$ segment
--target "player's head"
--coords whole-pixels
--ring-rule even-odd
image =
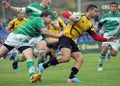
[[[51,1],[53,0],[42,0],[42,6],[46,8],[49,7],[50,7]]]
[[[95,18],[98,14],[98,10],[96,5],[88,5],[87,9],[86,7],[86,12],[88,13],[91,18]]]
[[[52,15],[51,12],[50,12],[46,10],[44,11],[40,14],[40,17],[42,17],[45,23],[46,24],[47,24],[51,23],[52,19]]]
[[[22,13],[18,13],[17,16],[18,19],[21,20],[24,18],[24,14]]]
[[[110,12],[113,13],[113,14],[118,12],[118,3],[116,2],[111,2],[110,5]]]

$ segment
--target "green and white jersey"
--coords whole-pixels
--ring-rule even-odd
[[[52,19],[53,21],[56,20],[56,17],[54,12],[49,8],[45,8],[40,5],[41,4],[35,3],[30,4],[29,6],[25,7],[25,9],[26,13],[30,13],[30,19],[34,18],[35,17],[39,17],[42,12],[42,11],[46,10],[52,13]]]
[[[27,22],[13,32],[15,34],[20,34],[31,37],[43,36],[40,30],[41,29],[46,28],[45,24],[42,18],[40,17],[36,17],[32,19]],[[44,36],[44,38],[47,38],[47,36]]]
[[[107,35],[108,33],[108,36],[115,36],[120,38],[120,13],[114,14],[108,13],[104,15],[103,15],[100,21],[100,23],[104,25],[104,31]]]

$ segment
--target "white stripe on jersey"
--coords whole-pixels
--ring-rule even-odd
[[[30,6],[28,6],[28,8],[34,11],[39,14],[43,13],[42,12],[42,11],[34,7]]]
[[[118,17],[113,18],[115,17],[113,17],[109,17],[111,18],[104,18],[99,21],[103,21],[102,22],[106,20],[111,21],[109,20],[113,21],[111,20],[117,20],[115,21],[120,22],[120,18]]]

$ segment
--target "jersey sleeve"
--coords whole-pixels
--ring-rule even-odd
[[[42,38],[44,39],[49,38],[49,36],[42,34]]]
[[[38,19],[40,20],[37,19],[38,24],[37,22],[36,24],[38,25],[36,26],[40,28],[38,29],[42,29],[46,28],[46,26],[42,18]],[[42,35],[43,39],[47,38],[49,37],[43,34]]]
[[[46,28],[46,26],[43,19],[39,17],[38,16],[39,19],[36,18],[37,21],[36,22],[37,27],[41,29],[44,28]]]
[[[12,20],[11,20],[7,27],[7,29],[15,28],[14,27],[15,19],[14,19]]]
[[[65,25],[64,21],[60,18],[58,16],[57,20],[58,20],[61,27],[64,27]]]
[[[98,29],[100,30],[104,24],[105,24],[106,20],[105,18],[106,14],[104,14],[101,18],[98,24]]]
[[[103,38],[103,37],[96,34],[95,31],[94,31],[90,29],[86,32],[88,32],[94,40],[102,42],[106,42],[107,40],[107,38]]]
[[[106,15],[108,14],[104,14],[101,18],[99,22],[100,24],[104,24],[106,21]]]
[[[32,12],[31,7],[34,7],[35,3],[33,3],[25,7],[25,12],[28,13]]]

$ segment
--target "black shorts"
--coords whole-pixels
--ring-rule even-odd
[[[54,43],[56,44],[47,44],[48,49],[49,48],[53,48],[51,49],[57,50],[59,45],[59,43]]]
[[[59,38],[59,44],[60,48],[65,48],[63,47],[71,49],[71,52],[79,52],[80,51],[78,47],[77,48],[77,44],[75,44],[75,42],[71,39],[65,36],[63,36]]]
[[[21,46],[23,47],[19,47],[18,49],[20,52],[21,53],[25,50],[29,48],[31,48],[31,46]],[[15,47],[13,47],[8,45],[4,43],[3,45],[10,51]]]

